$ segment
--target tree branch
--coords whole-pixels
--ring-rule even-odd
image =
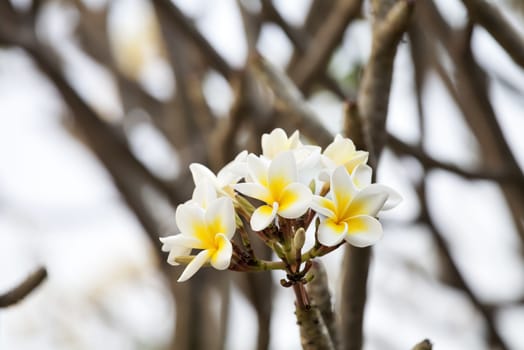
[[[413,8],[414,1],[401,1],[394,4],[382,20],[378,18],[374,27],[372,49],[370,58],[365,68],[358,96],[358,109],[363,122],[367,148],[370,153],[370,164],[375,167],[379,156],[386,142],[385,124],[388,110],[389,96],[392,77],[392,72],[397,46],[407,28]],[[374,12],[381,13],[381,6]]]
[[[486,29],[493,37],[504,49],[509,56],[519,65],[524,69],[524,40],[520,34],[515,29],[515,28],[506,21],[501,11],[491,4],[482,0],[463,0],[463,2],[467,8],[471,19]]]
[[[0,295],[0,308],[5,308],[14,305],[19,302],[23,299],[34,290],[45,280],[47,276],[47,272],[44,267],[40,267],[32,273],[22,282],[17,286],[5,293]]]
[[[173,22],[187,37],[191,39],[203,53],[203,57],[219,72],[227,78],[229,78],[234,74],[234,70],[222,57],[204,37],[195,26],[173,2],[169,0],[155,0],[153,1],[158,7],[159,11],[171,16]]]

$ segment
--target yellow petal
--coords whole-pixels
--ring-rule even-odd
[[[343,241],[346,235],[348,226],[347,227],[347,223],[343,222],[338,223],[329,219],[327,219],[319,225],[318,232],[318,239],[320,243],[326,246],[334,246],[338,244]]]

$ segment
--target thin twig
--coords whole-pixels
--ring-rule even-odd
[[[19,302],[23,299],[34,290],[45,280],[47,276],[47,272],[44,267],[40,267],[32,273],[22,282],[20,284],[4,294],[0,294],[0,308],[8,307],[14,305]]]

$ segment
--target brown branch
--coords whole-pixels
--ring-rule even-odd
[[[486,168],[499,169],[507,169],[508,173],[523,174],[505,138],[489,98],[489,83],[487,75],[474,59],[470,46],[472,28],[470,24],[466,29],[454,33],[431,1],[420,2],[420,9],[415,22],[416,28],[426,28],[431,33],[436,33],[435,37],[439,39],[455,65],[455,85],[443,68],[434,59],[434,66],[455,102],[460,109],[465,120],[478,142],[484,163]],[[524,242],[524,186],[516,186],[508,182],[499,184],[510,209],[514,224],[518,231],[521,238]],[[426,46],[431,52],[435,53],[436,49],[432,47],[433,40],[425,40]],[[433,53],[430,57],[436,57]]]
[[[336,318],[332,307],[331,296],[328,286],[328,277],[323,264],[319,261],[313,260],[313,264],[310,273],[314,276],[313,280],[306,285],[306,290],[311,300],[313,305],[317,307],[327,329],[332,342],[335,346],[337,348],[339,336],[336,327]]]
[[[436,168],[448,171],[469,180],[490,180],[503,183],[515,183],[524,184],[524,179],[518,174],[511,174],[507,172],[488,169],[485,169],[473,171],[467,170],[453,164],[436,160],[425,152],[419,147],[407,144],[392,134],[388,134],[388,145],[392,150],[398,154],[411,156],[415,158],[426,168]]]
[[[261,56],[257,55],[251,59],[251,68],[256,76],[274,92],[276,108],[285,111],[291,120],[281,120],[282,123],[291,124],[296,128],[299,128],[315,140],[323,147],[329,144],[332,140],[332,135],[320,122],[319,118],[315,114],[306,104],[300,92],[284,73],[280,71],[265,60]]]
[[[23,299],[34,290],[45,280],[47,276],[47,270],[43,267],[41,267],[32,273],[22,282],[20,284],[4,294],[0,294],[0,308],[5,308],[14,305],[19,302]]]
[[[341,302],[340,309],[341,321],[340,334],[344,337],[342,340],[342,349],[347,350],[358,350],[362,349],[363,343],[363,326],[364,312],[367,296],[367,282],[371,253],[371,248],[358,248],[348,245],[345,251],[343,263],[343,269],[340,294],[339,298]]]
[[[160,193],[165,194],[172,205],[176,206],[181,200],[176,192],[172,191],[167,185],[149,172],[134,156],[127,147],[106,124],[101,121],[93,110],[80,98],[76,92],[61,75],[53,63],[43,52],[44,50],[31,47],[24,47],[33,58],[40,69],[54,84],[73,113],[74,119],[93,151],[108,170],[115,184],[125,198],[127,204],[133,211],[145,229],[153,245],[159,247],[158,234],[162,228],[159,226],[158,222],[152,215],[142,196],[142,189],[149,185]]]
[[[418,189],[418,193],[420,200],[422,221],[425,222],[433,234],[434,239],[444,263],[451,273],[451,277],[458,287],[466,294],[468,298],[484,318],[489,332],[490,342],[502,350],[509,349],[496,327],[496,322],[493,310],[479,300],[464,278],[451,254],[449,246],[445,239],[444,235],[437,226],[433,219],[428,207],[427,188],[427,184],[424,178]]]
[[[234,70],[222,57],[204,37],[195,26],[173,2],[169,0],[155,0],[153,1],[159,12],[170,16],[174,25],[176,25],[180,30],[183,33],[202,51],[203,56],[211,66],[227,78],[230,78],[234,74]]]
[[[372,50],[370,58],[365,68],[356,106],[349,105],[346,111],[346,130],[352,123],[354,127],[349,130],[357,139],[359,147],[363,147],[370,152],[370,164],[376,168],[380,152],[385,144],[386,134],[385,127],[394,59],[397,46],[408,25],[413,3],[409,1],[403,1],[396,3],[385,1],[375,1],[372,3],[376,18],[374,28]],[[341,334],[344,334],[343,349],[350,350],[361,350],[363,343],[363,326],[364,310],[367,296],[366,289],[371,252],[371,248],[356,248],[352,246],[348,246],[345,251],[341,293]],[[356,117],[361,117],[362,127],[354,121]]]
[[[308,308],[302,308],[297,305],[295,313],[297,318],[297,324],[299,325],[302,348],[304,350],[335,350],[334,346],[331,340],[326,326],[318,308],[315,306]]]
[[[358,110],[363,120],[364,134],[367,141],[367,149],[370,153],[370,162],[374,167],[386,142],[385,124],[388,110],[389,96],[391,84],[393,64],[396,53],[397,46],[407,28],[414,3],[410,1],[401,1],[394,4],[383,19],[378,19],[374,29],[371,55],[365,68],[358,96]],[[377,14],[381,12],[381,7],[375,10]]]
[[[493,37],[504,49],[509,56],[519,65],[524,69],[524,39],[513,26],[508,23],[501,11],[495,6],[483,0],[463,0],[463,2],[467,8],[471,19],[486,29]]]
[[[290,67],[290,76],[301,91],[308,91],[313,81],[324,75],[328,62],[331,57],[333,52],[339,44],[343,36],[348,25],[356,18],[360,15],[361,11],[362,0],[346,0],[337,2],[334,8],[330,13],[324,24],[306,46],[310,49],[304,51],[304,55],[294,66]]]

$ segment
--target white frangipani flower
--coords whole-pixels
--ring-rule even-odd
[[[197,188],[204,182],[208,182],[212,184],[219,195],[224,196],[234,197],[234,192],[232,186],[237,183],[240,179],[244,177],[247,171],[247,167],[246,163],[248,152],[244,151],[236,155],[235,159],[226,165],[215,175],[210,169],[203,165],[198,163],[192,163],[189,167],[192,174],[193,180]]]
[[[365,164],[359,164],[354,170],[351,176],[353,183],[359,191],[368,187],[372,182],[372,169],[369,165]],[[402,196],[398,192],[387,186],[379,184],[373,184],[372,188],[367,191],[385,192],[389,195],[382,209],[380,210],[388,210],[393,208],[397,206],[402,200]]]
[[[176,265],[175,258],[184,255],[188,255],[192,249],[202,249],[187,266],[178,280],[180,282],[185,281],[194,275],[206,262],[210,262],[211,266],[219,270],[223,270],[228,268],[231,260],[233,249],[230,241],[234,234],[236,229],[235,222],[235,214],[233,204],[231,199],[227,197],[222,197],[210,203],[206,210],[195,203],[190,202],[179,206],[176,211],[176,223],[182,233],[173,236],[165,237],[160,239],[163,244],[162,251],[170,251],[168,258],[168,263]]]
[[[292,151],[296,161],[298,175],[298,181],[308,186],[316,177],[321,168],[321,164],[320,160],[321,156],[321,149],[319,146],[309,145],[304,145],[300,142],[298,130],[296,131],[288,138],[286,133],[283,129],[277,128],[272,131],[271,133],[262,135],[262,149],[263,151],[262,158],[269,160],[273,159],[280,153],[288,151]]]
[[[359,247],[369,246],[379,240],[382,236],[382,227],[379,221],[375,218],[380,210],[382,210],[388,198],[389,194],[382,185],[371,184],[360,190],[355,186],[353,180],[344,166],[338,166],[331,175],[331,199],[319,196],[314,196],[311,207],[323,217],[318,229],[318,241],[327,246],[334,246],[345,240],[350,244]]]
[[[310,189],[302,183],[297,182],[298,175],[297,172],[296,162],[292,152],[287,151],[277,155],[269,164],[263,160],[251,154],[248,157],[248,164],[249,176],[245,179],[250,182],[242,183],[235,185],[235,189],[241,193],[250,197],[260,200],[266,204],[257,208],[253,213],[250,220],[251,227],[256,231],[262,230],[271,224],[277,214],[285,218],[297,218],[304,214],[309,208],[312,196]]]
[[[340,135],[336,135],[335,139],[331,144],[327,146],[322,155],[322,161],[329,172],[321,174],[321,179],[325,181],[329,181],[329,174],[337,167],[341,165],[345,167],[349,174],[352,174],[354,170],[358,165],[367,163],[369,152],[357,150],[353,142],[349,138],[345,138]]]
[[[279,154],[283,152],[296,149],[302,146],[302,145],[299,139],[299,133],[297,129],[288,139],[286,132],[280,128],[275,128],[271,133],[262,135],[261,142],[262,146],[263,156],[269,159],[273,159]]]

